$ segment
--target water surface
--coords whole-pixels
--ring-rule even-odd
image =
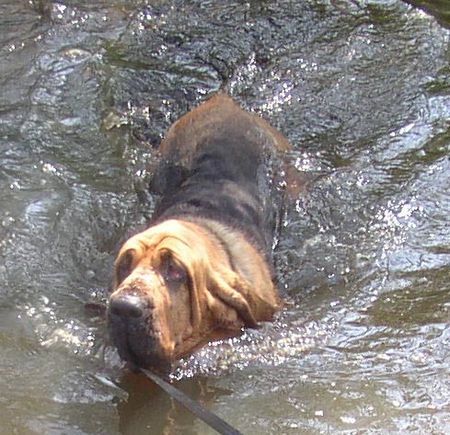
[[[375,0],[208,2],[121,0],[92,2],[81,0],[19,2],[4,0],[0,6],[0,363],[0,432],[26,434],[213,433],[141,377],[122,375],[121,365],[105,337],[104,320],[85,310],[85,302],[100,299],[108,287],[115,248],[130,228],[145,223],[155,201],[144,192],[155,148],[172,122],[222,86],[247,109],[262,115],[287,135],[296,150],[288,158],[308,183],[303,192],[288,205],[276,256],[280,284],[289,300],[277,321],[237,339],[211,345],[181,363],[173,375],[174,383],[245,433],[450,433],[449,313],[450,233],[448,229],[450,208],[450,83],[449,20],[446,2]]]

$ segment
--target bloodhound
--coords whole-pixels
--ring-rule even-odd
[[[125,241],[116,258],[113,291],[109,298],[108,329],[121,358],[137,366],[168,370],[172,362],[191,353],[209,341],[239,335],[244,327],[257,328],[258,322],[270,320],[282,304],[275,285],[271,254],[274,225],[274,204],[270,202],[269,187],[272,181],[269,176],[267,162],[281,152],[292,149],[286,138],[261,118],[244,111],[227,95],[219,93],[179,119],[171,128],[160,146],[161,162],[155,172],[150,189],[161,196],[149,227]]]

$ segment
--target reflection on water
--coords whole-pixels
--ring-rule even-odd
[[[444,26],[449,27],[450,25],[450,9],[447,0],[406,0],[406,2],[423,10],[435,16],[440,23]]]
[[[449,313],[450,233],[448,229],[450,178],[450,85],[448,11],[445,1],[355,0],[292,2],[179,2],[127,0],[91,2],[80,0],[15,2],[7,0],[0,5],[0,330],[0,411],[1,433],[209,433],[207,428],[141,377],[126,373],[106,338],[101,311],[85,310],[86,301],[101,302],[107,288],[115,249],[129,229],[145,223],[155,200],[144,193],[155,148],[172,122],[222,85],[248,109],[261,114],[288,135],[296,150],[288,158],[309,183],[288,210],[276,256],[281,286],[288,295],[286,306],[275,322],[237,338],[212,344],[179,363],[171,378],[183,389],[245,433],[313,433],[373,431],[403,433],[445,433],[449,431]]]

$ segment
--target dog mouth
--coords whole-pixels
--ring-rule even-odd
[[[129,368],[134,371],[138,371],[140,368],[151,369],[159,373],[166,374],[171,371],[171,363],[168,361],[153,353],[148,353],[144,354],[140,353],[135,353],[133,348],[133,344],[128,341],[125,345],[120,348],[118,348],[119,354],[123,360],[127,362]]]
[[[132,369],[145,368],[149,368],[164,373],[170,372],[171,366],[171,361],[164,355],[154,334],[149,334],[141,324],[136,324],[133,322],[126,322],[120,319],[112,319],[110,314],[108,324],[109,335],[112,339],[114,345],[117,349],[120,357],[129,364]]]

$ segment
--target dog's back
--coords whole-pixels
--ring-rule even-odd
[[[274,208],[269,196],[267,161],[279,150],[288,150],[290,146],[286,139],[262,119],[243,110],[226,95],[218,94],[180,119],[170,130],[165,141],[161,145],[163,161],[156,174],[152,184],[152,189],[163,196],[154,215],[154,223],[170,218],[193,217],[212,219],[244,233],[258,247],[264,252],[269,252],[273,233]]]

